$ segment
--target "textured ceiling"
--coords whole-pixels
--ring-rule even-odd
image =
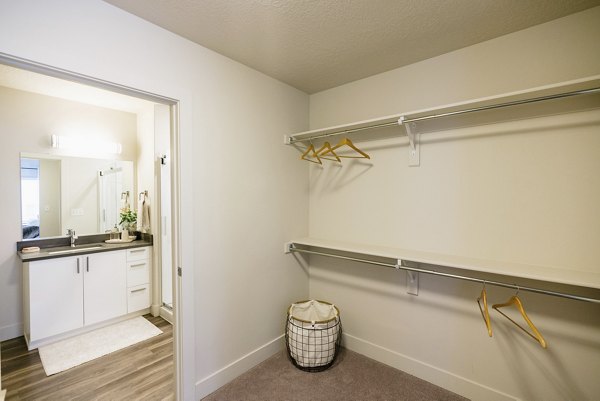
[[[587,9],[600,4],[600,0],[342,0],[104,0],[116,6],[177,34],[309,93],[313,93],[429,58]]]

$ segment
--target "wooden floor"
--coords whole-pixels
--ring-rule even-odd
[[[6,401],[19,400],[169,400],[175,400],[174,389],[173,335],[172,326],[161,317],[143,316],[161,329],[163,334],[60,373],[47,377],[44,371],[37,350],[28,351],[23,337],[1,342],[1,358],[2,385],[7,391]]]

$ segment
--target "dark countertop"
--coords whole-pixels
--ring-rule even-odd
[[[77,240],[74,248],[70,246],[70,238],[65,236],[31,240],[24,240],[17,243],[17,253],[23,262],[65,257],[104,252],[149,246],[153,246],[153,236],[150,234],[145,234],[137,233],[137,239],[131,242],[112,244],[105,243],[105,240],[110,238],[109,234],[97,234],[80,236]],[[39,252],[25,253],[20,251],[25,247],[32,247],[37,246],[41,248]]]
[[[113,251],[118,250],[142,247],[149,246],[153,246],[152,242],[144,240],[136,240],[131,242],[118,244],[94,243],[78,245],[74,248],[67,246],[44,248],[37,252],[29,253],[18,252],[20,259],[24,262],[28,262],[56,258],[75,256],[79,255]],[[59,252],[61,251],[69,251],[67,252]]]

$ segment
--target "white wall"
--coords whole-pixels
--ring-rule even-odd
[[[247,368],[271,352],[257,353],[228,369],[218,371],[276,338],[282,333],[285,307],[292,301],[307,296],[308,277],[293,261],[282,254],[283,241],[307,234],[307,166],[298,162],[296,151],[282,145],[282,135],[307,129],[309,96],[292,88],[99,1],[60,0],[47,1],[0,2],[0,51],[180,100],[181,160],[181,241],[183,276],[184,360],[185,399],[198,398],[238,372],[235,367]],[[1,239],[3,260],[14,259],[14,238],[3,233]],[[18,274],[8,279],[14,285],[20,285]],[[189,383],[199,382],[197,397]]]
[[[137,141],[138,157],[136,166],[137,176],[137,190],[132,199],[131,206],[136,212],[139,204],[139,193],[147,189],[151,200],[155,198],[155,190],[154,186],[155,172],[154,147],[155,149],[154,132],[154,105],[150,105],[142,111],[137,114],[137,124],[138,128],[137,135]],[[155,224],[154,219],[150,221]]]
[[[0,236],[0,339],[7,339],[22,335],[21,264],[16,254],[16,242],[22,240],[20,205],[20,152],[26,152],[39,154],[58,155],[68,154],[61,150],[50,148],[50,134],[64,134],[70,136],[85,136],[100,132],[110,133],[112,141],[123,143],[124,152],[119,158],[134,160],[136,154],[134,137],[136,126],[135,115],[8,88],[0,87],[0,130],[3,134],[0,142],[3,155],[0,162],[2,188],[4,192],[0,217],[4,228]],[[87,215],[77,217],[85,218],[91,216],[93,226],[97,227],[97,213],[89,214],[89,210],[96,208],[97,195],[94,191],[90,196],[89,190],[78,188],[84,192],[92,205],[81,203],[77,205],[88,211]],[[67,188],[67,182],[62,182],[65,199],[69,199],[72,194]],[[62,224],[68,224],[66,219],[72,216],[63,216]],[[69,174],[78,172],[64,166]],[[78,191],[78,197],[83,192]]]
[[[310,236],[450,254],[598,272],[600,233],[600,180],[600,113],[598,109],[563,115],[539,116],[522,120],[513,110],[502,113],[500,123],[450,129],[440,122],[439,132],[422,135],[421,167],[408,167],[406,137],[355,142],[372,156],[371,161],[344,161],[343,166],[310,166]],[[476,303],[482,285],[422,275],[418,297],[407,295],[404,272],[312,256],[310,263],[310,297],[332,301],[340,307],[347,346],[476,400],[505,399],[540,400],[596,400],[600,390],[596,372],[600,371],[600,313],[597,305],[528,293],[520,293],[530,316],[550,344],[546,351],[492,310],[493,339],[488,337]],[[600,74],[600,7],[310,96],[311,129],[388,115]],[[489,303],[501,303],[515,292],[488,286]],[[597,96],[593,101],[597,109],[600,105]]]
[[[207,74],[223,78],[208,80],[194,98],[201,113],[194,114],[194,123],[204,135],[194,135],[193,142],[195,165],[193,182],[195,208],[196,314],[198,318],[196,326],[198,372],[201,388],[212,389],[221,382],[214,382],[214,367],[229,363],[265,345],[265,339],[276,340],[283,332],[286,306],[308,295],[308,274],[283,252],[283,243],[296,236],[308,234],[308,180],[306,166],[298,160],[298,153],[283,144],[283,135],[301,127],[307,128],[307,97],[279,83],[233,63],[224,63]],[[214,94],[211,99],[201,93]]]
[[[138,127],[137,138],[138,157],[136,166],[137,174],[137,189],[132,200],[132,207],[138,214],[138,230],[142,231],[141,209],[142,201],[139,194],[143,191],[148,191],[147,201],[150,202],[150,229],[144,231],[154,235],[152,284],[152,298],[151,313],[155,316],[159,314],[161,285],[159,273],[160,267],[159,263],[161,259],[160,255],[161,241],[157,236],[158,232],[158,210],[159,204],[158,200],[157,181],[158,174],[156,170],[157,149],[160,138],[157,135],[157,116],[156,109],[168,111],[169,106],[154,104],[150,104],[137,114],[137,123]],[[168,147],[169,129],[161,133],[166,137]]]

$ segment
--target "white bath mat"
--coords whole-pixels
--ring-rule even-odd
[[[153,337],[163,332],[147,320],[141,316],[86,333],[48,345],[39,347],[38,351],[45,371],[48,376],[71,368]]]

